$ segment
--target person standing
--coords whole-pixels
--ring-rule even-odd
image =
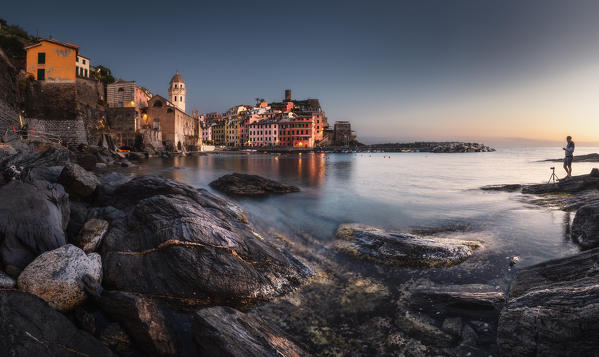
[[[575,144],[572,140],[572,136],[567,136],[566,141],[567,139],[567,145],[563,150],[565,151],[565,155],[564,162],[563,166],[567,174],[568,175],[564,178],[567,178],[571,177],[572,170],[571,165],[572,165],[573,155],[575,148]]]

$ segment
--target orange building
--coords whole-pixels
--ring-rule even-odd
[[[77,65],[76,67],[79,46],[68,43],[64,43],[51,39],[43,39],[36,43],[25,47],[27,52],[26,61],[26,66],[27,72],[33,75],[35,79],[41,81],[64,82],[75,82],[77,74]]]

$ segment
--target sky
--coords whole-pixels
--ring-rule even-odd
[[[136,81],[154,93],[166,96],[169,81],[176,70],[181,73],[187,84],[187,111],[222,112],[236,104],[253,104],[258,96],[270,101],[282,100],[284,89],[292,89],[294,99],[319,98],[330,122],[349,119],[360,141],[368,143],[420,140],[467,140],[528,145],[557,143],[570,134],[578,143],[599,144],[599,1],[567,0],[492,0],[296,1],[108,1],[99,2],[63,1],[8,2],[0,7],[0,17],[32,33],[79,45],[81,54],[90,57],[92,65],[102,64],[110,68],[116,78]]]

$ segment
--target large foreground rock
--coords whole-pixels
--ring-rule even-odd
[[[295,186],[284,184],[256,175],[243,174],[239,173],[234,173],[232,174],[225,175],[210,183],[211,187],[225,193],[232,195],[252,196],[263,195],[273,193],[281,193],[300,192],[299,188]]]
[[[292,256],[268,243],[247,221],[239,207],[206,191],[157,176],[137,177],[102,196],[103,203],[114,206],[94,210],[91,214],[95,218],[103,218],[110,222],[110,229],[102,243],[101,253],[103,258],[104,284],[107,289],[127,291],[156,297],[177,305],[194,306],[203,306],[219,304],[238,306],[263,300],[289,291],[312,274],[312,270]]]
[[[98,179],[95,175],[76,164],[68,163],[64,168],[60,175],[59,181],[65,188],[68,193],[76,197],[86,197],[92,194],[95,190],[99,183]]]
[[[594,356],[599,350],[599,326],[597,322],[599,318],[599,247],[573,256],[546,262],[520,270],[512,283],[507,304],[500,316],[497,340],[503,356]]]
[[[382,229],[370,226],[357,224],[343,224],[338,228],[336,245],[341,251],[380,263],[389,264],[432,267],[437,266],[448,266],[458,264],[472,255],[474,250],[482,245],[478,242],[452,239],[445,239],[429,237],[424,237],[398,232],[388,232]]]
[[[34,356],[38,357],[71,356],[113,356],[112,352],[101,343],[89,334],[77,329],[65,316],[49,307],[47,303],[35,296],[14,290],[0,290],[0,355],[5,356],[25,357]]]
[[[577,211],[571,227],[571,234],[573,241],[585,248],[591,248],[599,246],[599,203],[596,203],[583,206]]]
[[[60,185],[53,185],[43,181],[36,181],[32,184],[14,181],[0,187],[0,261],[4,266],[6,272],[14,278],[37,256],[43,252],[57,248],[65,244],[65,236],[63,230],[68,222],[70,212],[69,207],[68,196]]]
[[[52,308],[62,311],[67,311],[82,303],[87,297],[82,281],[85,277],[100,283],[102,279],[102,267],[100,255],[94,253],[87,255],[80,249],[70,244],[68,244],[54,250],[43,253],[24,269],[17,281],[20,290],[36,295],[48,302]]]
[[[200,310],[193,318],[193,327],[194,339],[199,349],[201,355],[212,356],[220,356],[243,357],[249,356],[260,357],[296,357],[308,355],[303,350],[285,336],[282,332],[267,325],[262,319],[254,317],[231,308],[219,306]]]

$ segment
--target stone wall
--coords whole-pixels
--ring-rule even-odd
[[[84,122],[81,120],[55,120],[35,119],[29,118],[25,120],[29,128],[30,136],[34,137],[36,135],[50,139],[59,138],[63,142],[69,144],[75,144],[88,143],[88,139]]]

